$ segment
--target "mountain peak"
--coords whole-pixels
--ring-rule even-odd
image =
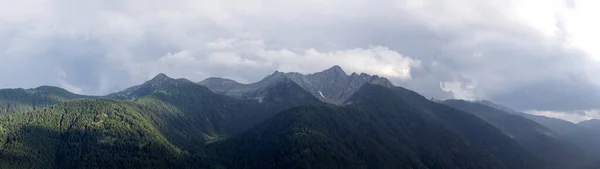
[[[156,80],[160,80],[171,79],[170,77],[163,73],[159,73],[159,74],[155,76],[152,80],[152,81]]]
[[[184,78],[175,79],[168,76],[163,73],[160,73],[153,78],[139,85],[134,86],[126,89],[120,92],[110,94],[105,97],[114,98],[128,100],[132,100],[149,95],[159,90],[168,91],[178,91],[173,89],[185,87],[196,86],[201,86],[201,88],[206,88],[204,89],[209,90],[208,88],[202,87],[202,85],[196,83]]]
[[[342,68],[338,65],[334,65],[334,66],[322,72],[325,73],[332,73],[338,75],[347,75]]]
[[[284,72],[276,71],[274,73],[264,78],[259,82],[256,83],[258,84],[260,83],[265,84],[270,84],[282,81],[290,80],[289,79]]]
[[[285,73],[284,72],[276,71],[271,75],[281,76],[279,75],[284,75]]]
[[[166,83],[172,80],[174,80],[174,79],[170,77],[163,73],[160,73],[153,78],[145,83],[145,84],[149,84],[156,85]]]
[[[330,68],[331,69],[340,69],[341,70],[342,69],[339,65],[335,65]]]
[[[33,89],[34,90],[49,91],[66,91],[65,89],[58,87],[54,86],[50,86],[44,85],[45,86],[40,86]]]

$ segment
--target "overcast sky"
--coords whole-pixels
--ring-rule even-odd
[[[519,110],[578,121],[600,116],[600,47],[599,1],[595,0],[340,0],[130,0],[0,0],[0,88],[28,88],[44,85],[58,86],[80,94],[101,95],[121,90],[143,82],[161,72],[173,77],[181,77],[196,81],[213,76],[224,77],[247,83],[257,81],[276,70],[288,72],[312,73],[338,64],[348,72],[363,72],[385,76],[396,84],[419,92],[427,97],[491,100]]]

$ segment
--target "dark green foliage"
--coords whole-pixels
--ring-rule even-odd
[[[217,94],[205,87],[185,79],[173,79],[161,74],[144,84],[98,99],[75,95],[59,88],[47,87],[26,90],[20,89],[0,90],[0,108],[6,111],[0,117],[0,168],[432,168],[470,168],[477,169],[516,168],[549,168],[516,141],[506,135],[503,128],[499,129],[472,114],[430,101],[415,92],[397,87],[366,84],[346,101],[344,106],[335,106],[324,103],[289,78],[277,78],[258,89],[246,92],[242,100]]]
[[[493,126],[477,117],[469,113],[458,110],[445,105],[436,103],[429,100],[415,92],[399,87],[395,87],[388,90],[380,86],[366,84],[352,97],[347,101],[359,105],[365,109],[374,110],[387,111],[383,108],[405,109],[410,108],[422,116],[428,116],[435,119],[449,130],[459,135],[468,141],[473,148],[487,152],[488,154],[492,154],[510,168],[534,168],[539,167],[540,161],[516,142],[502,133],[502,132]]]
[[[69,101],[52,107],[21,114],[8,115],[0,119],[0,125],[2,129],[0,133],[0,168],[147,168],[154,167],[163,168],[174,167],[178,168],[186,165],[183,156],[187,154],[174,146],[153,127],[152,123],[142,116],[142,112],[150,111],[131,102],[104,100],[79,100],[75,101]]]
[[[288,80],[268,87],[255,96],[261,96],[260,100],[235,99],[215,93],[203,86],[184,79],[173,79],[164,75],[160,75],[141,85],[130,88],[122,92],[109,95],[108,97],[124,99],[133,99],[138,103],[153,110],[144,115],[151,120],[164,135],[176,145],[186,149],[200,151],[206,143],[217,141],[232,135],[238,134],[250,128],[271,117],[280,111],[301,105],[323,104],[296,84]]]
[[[69,92],[61,88],[48,86],[43,86],[33,89],[0,89],[0,115],[10,114],[22,112],[26,112],[54,105],[62,101],[70,99],[84,98],[88,98],[88,96],[77,95]]]
[[[452,133],[440,128],[434,127],[427,129],[428,122],[416,122],[410,125],[399,120],[401,113],[391,114],[368,112],[352,107],[299,107],[279,114],[272,119],[237,138],[221,142],[214,145],[219,158],[231,168],[507,168],[502,163],[471,148],[462,140]],[[417,127],[423,131],[417,132]]]
[[[192,165],[216,166],[206,159],[203,150],[206,143],[215,142],[248,129],[271,117],[279,111],[301,105],[324,104],[291,81],[278,83],[256,94],[263,97],[259,100],[240,100],[216,94],[205,87],[183,79],[172,79],[164,75],[160,75],[152,80],[119,93],[113,94],[106,97],[135,101],[87,100],[68,101],[64,104],[34,111],[25,110],[21,113],[8,116],[0,123],[0,144],[7,148],[0,151],[6,159],[5,166],[33,167],[37,168],[44,164],[50,164],[42,168],[88,168],[103,163],[102,167],[117,168],[124,168],[144,166],[164,168],[176,164],[180,166]],[[111,122],[122,121],[128,125],[116,124],[108,126],[129,126],[125,128],[104,128],[104,130],[92,129],[97,120],[104,121],[104,115],[93,115],[100,112],[112,110],[120,106],[129,111],[116,110],[111,114],[133,115],[134,121],[116,117]],[[65,132],[63,119],[73,121],[75,117],[79,127]],[[123,136],[124,129],[131,130],[153,138]],[[50,106],[66,100],[79,97],[76,95],[61,95],[60,99],[45,105]],[[42,93],[30,97],[42,100],[55,94]],[[42,146],[42,142],[52,143],[43,151],[29,151]],[[37,135],[48,135],[48,139],[38,139]],[[102,143],[119,143],[115,146],[108,146]],[[148,163],[140,163],[139,159],[148,159]],[[113,158],[101,161],[109,156]],[[17,126],[15,119],[20,119]],[[64,154],[78,154],[69,156]],[[28,120],[33,118],[38,120]],[[40,124],[39,119],[43,119]]]
[[[366,84],[356,94],[347,101],[348,107],[326,107],[304,106],[280,113],[273,118],[237,137],[209,145],[216,158],[230,168],[543,168],[539,160],[534,157],[517,143],[492,126],[480,119],[467,113],[446,106],[431,102],[421,96],[399,89],[390,89],[380,86]]]
[[[561,169],[566,168],[574,168],[586,163],[590,160],[591,155],[586,153],[585,151],[571,144],[569,144],[561,137],[557,135],[552,131],[541,125],[520,115],[514,114],[480,104],[461,100],[446,100],[443,103],[461,110],[472,113],[500,129],[510,137],[517,141],[535,155],[544,161],[549,167]]]

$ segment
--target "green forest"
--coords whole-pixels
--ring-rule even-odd
[[[405,88],[365,84],[340,106],[322,102],[292,81],[284,79],[252,94],[261,99],[237,99],[214,93],[209,88],[184,79],[173,79],[160,75],[152,80],[121,92],[99,97],[80,96],[56,87],[41,87],[33,89],[4,89],[0,91],[0,168],[237,168],[419,168],[428,169],[441,168],[474,169],[584,168],[594,162],[596,156],[570,144],[545,127],[526,118],[474,103],[461,101],[435,102]],[[569,159],[578,163],[556,161],[556,159]]]

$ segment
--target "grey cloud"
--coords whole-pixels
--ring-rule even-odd
[[[306,51],[313,49],[324,55],[380,46],[421,63],[410,68],[410,79],[389,77],[394,83],[417,91],[428,97],[444,99],[453,97],[453,93],[440,89],[440,83],[453,82],[474,86],[471,92],[479,99],[497,101],[519,109],[572,110],[600,108],[595,102],[600,96],[592,62],[584,52],[564,45],[566,37],[549,37],[524,23],[515,21],[510,2],[469,0],[453,1],[432,0],[428,1],[403,0],[399,1],[262,1],[189,1],[185,0],[171,1],[91,1],[85,2],[61,0],[38,4],[19,3],[15,8],[24,8],[16,15],[0,11],[0,38],[5,40],[0,41],[0,79],[14,79],[0,82],[0,87],[33,87],[46,84],[62,86],[60,79],[87,94],[104,94],[117,91],[142,82],[161,72],[174,77],[184,77],[196,81],[212,76],[232,78],[244,82],[254,82],[277,69],[311,71],[327,68],[324,64],[292,64],[303,60],[287,61],[271,57],[268,53],[295,55],[294,58],[308,58]],[[205,45],[220,39],[238,39],[242,41],[259,41],[262,45],[219,50],[211,49]],[[232,54],[230,62],[216,62],[212,57],[218,52]],[[27,10],[25,6],[31,6],[43,16]],[[401,69],[407,65],[396,65]]]
[[[522,110],[534,110],[532,109],[570,112],[578,112],[578,110],[587,110],[598,109],[600,106],[600,95],[596,94],[600,92],[599,88],[587,80],[575,77],[564,79],[553,79],[536,83],[521,86],[515,89],[505,93],[502,93],[489,97],[501,103]]]

